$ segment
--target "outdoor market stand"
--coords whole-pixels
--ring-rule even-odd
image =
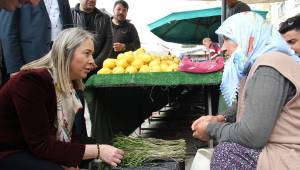
[[[218,107],[218,98],[216,99],[211,97],[211,92],[217,90],[221,81],[222,73],[218,72],[206,74],[196,74],[180,72],[159,72],[155,73],[146,73],[124,74],[96,74],[90,77],[86,83],[85,97],[90,111],[92,126],[92,135],[98,143],[110,143],[114,135],[121,133],[126,135],[130,133],[135,129],[140,126],[144,119],[149,117],[152,111],[158,110],[164,106],[178,95],[180,94],[184,86],[200,86],[205,87],[207,93],[208,113],[212,114],[212,109]]]

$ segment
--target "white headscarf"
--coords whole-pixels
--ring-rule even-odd
[[[226,19],[224,22],[216,31],[217,34],[225,36],[235,42],[238,46],[231,56],[225,64],[224,71],[222,79],[221,87],[221,91],[227,104],[231,106],[236,97],[237,92],[239,89],[241,79],[246,76],[251,67],[257,58],[265,53],[273,51],[279,51],[287,54],[300,63],[300,59],[295,55],[294,51],[291,50],[278,31],[268,22],[262,18],[259,14],[252,12],[243,12],[234,15]]]

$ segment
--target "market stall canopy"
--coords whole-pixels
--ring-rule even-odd
[[[264,3],[268,3],[281,2],[286,1],[284,0],[240,0],[248,4]],[[215,0],[199,0],[202,1],[217,1]],[[189,0],[192,1],[198,1],[196,0]]]
[[[215,35],[215,31],[221,24],[221,8],[219,7],[217,8],[213,8],[197,10],[178,12],[172,13],[152,23],[148,24],[148,26],[152,33],[164,40],[170,42],[189,44],[198,44],[202,43],[202,39],[206,37],[210,37],[213,41],[217,42],[218,38],[216,34]],[[268,11],[254,11],[265,17]]]
[[[248,4],[263,3],[270,3],[279,2],[286,1],[284,0],[240,0]]]

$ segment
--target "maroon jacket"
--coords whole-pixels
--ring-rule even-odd
[[[20,73],[10,79],[0,90],[0,159],[12,153],[20,151],[27,151],[38,157],[67,166],[75,166],[79,164],[83,157],[85,146],[81,144],[73,143],[67,143],[56,140],[56,130],[53,125],[57,115],[56,95],[52,77],[46,69],[37,69],[35,70],[21,71]]]

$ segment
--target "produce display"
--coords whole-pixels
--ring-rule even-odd
[[[113,141],[113,146],[114,146],[123,150],[125,154],[122,160],[122,166],[125,167],[135,168],[140,167],[147,163],[157,160],[162,160],[166,161],[170,160],[172,161],[183,162],[185,158],[186,151],[186,144],[185,140],[181,139],[177,140],[166,140],[151,138],[132,137],[120,136],[116,136]]]
[[[168,72],[177,71],[180,61],[176,56],[170,55],[159,56],[152,54],[147,54],[143,48],[140,48],[133,52],[131,51],[119,54],[116,59],[111,58],[107,58],[103,63],[103,68],[102,68],[96,73],[99,74],[112,74],[129,73],[133,73],[162,72]]]

